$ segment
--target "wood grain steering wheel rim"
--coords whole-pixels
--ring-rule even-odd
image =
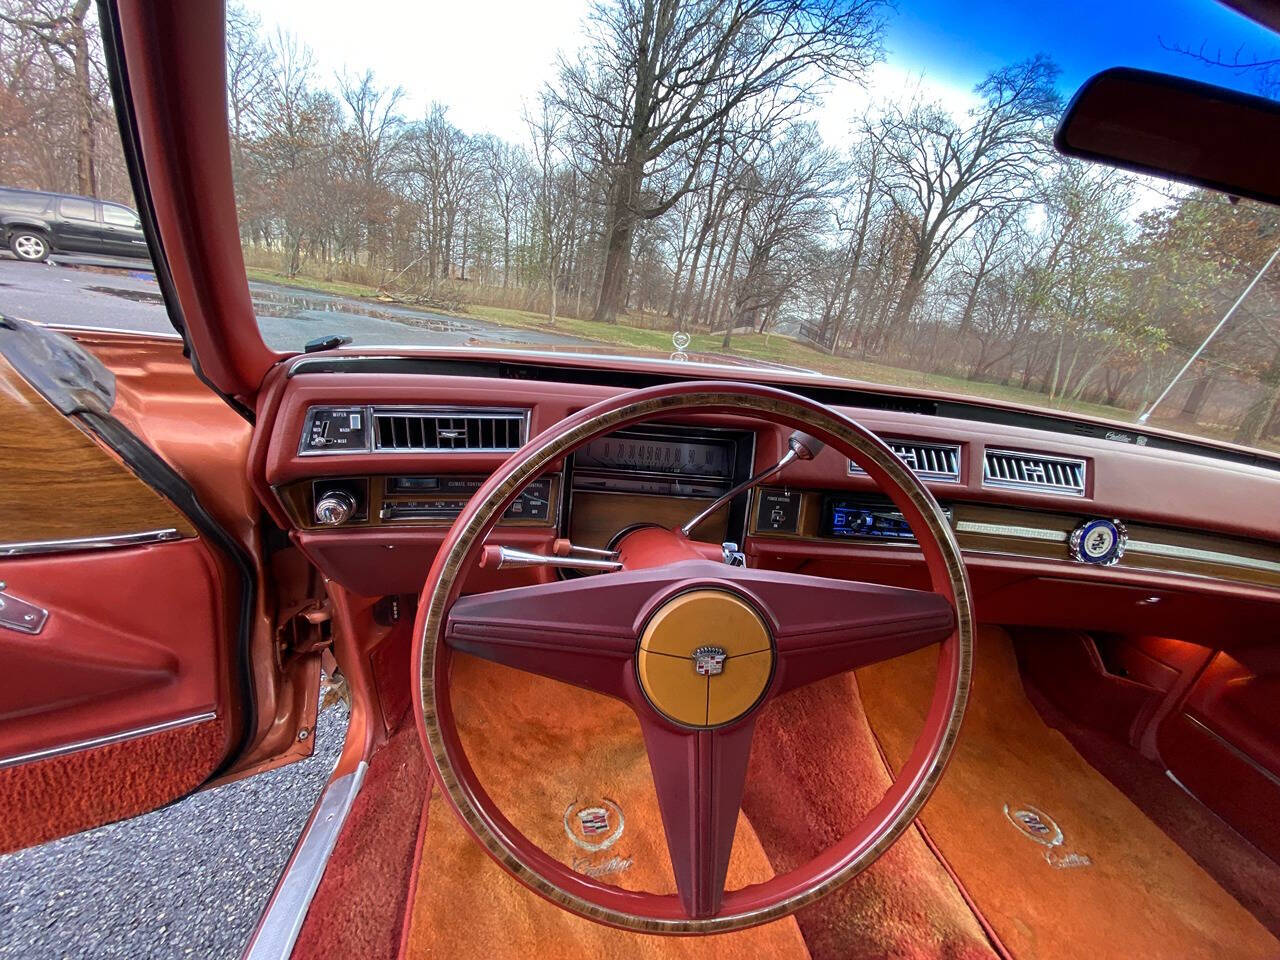
[[[422,684],[414,710],[429,762],[448,802],[477,841],[508,872],[531,889],[566,910],[611,926],[653,934],[707,934],[742,929],[786,916],[839,887],[877,859],[911,823],[941,777],[959,731],[969,691],[974,626],[970,590],[957,543],[938,504],[914,474],[869,430],[813,401],[777,389],[735,382],[685,382],[639,390],[604,400],[552,426],[510,457],[475,494],[447,533],[426,580],[418,609],[413,669]],[[463,750],[451,711],[448,668],[454,646],[510,665],[602,689],[568,667],[548,668],[545,648],[532,660],[516,646],[495,649],[508,641],[480,639],[502,634],[504,620],[484,621],[482,598],[528,595],[528,604],[555,587],[562,614],[565,589],[588,590],[593,582],[627,585],[627,573],[549,584],[459,599],[463,572],[473,568],[488,533],[525,485],[587,441],[638,422],[666,417],[718,413],[752,417],[810,433],[853,459],[897,505],[916,534],[930,577],[932,593],[852,583],[869,605],[941,597],[949,606],[947,626],[928,643],[941,642],[937,680],[924,727],[908,761],[880,802],[842,839],[808,863],[763,882],[728,892],[704,878],[683,873],[666,807],[662,811],[681,895],[628,891],[575,872],[522,835],[486,795]],[[746,752],[758,707],[778,693],[818,678],[832,646],[788,674],[782,658],[760,703],[722,730],[680,731],[641,715],[644,707],[634,699],[636,640],[628,652],[615,637],[612,649],[594,651],[628,666],[616,671],[623,689],[605,691],[630,699],[642,722],[661,803],[666,795],[654,749],[688,742],[688,765],[700,784],[720,775],[721,744],[745,729]],[[703,560],[667,581],[647,570],[660,588],[643,617],[678,590],[720,581],[732,569]],[[838,586],[846,582],[751,570],[742,581],[722,581],[753,602],[770,580],[805,580]],[[696,815],[691,869],[708,872],[715,854]],[[470,603],[472,627],[489,623],[486,629],[449,633],[456,609]],[[710,804],[697,784],[685,787],[692,803]],[[578,651],[566,644],[558,656],[567,663]],[[779,633],[777,656],[788,654]],[[743,777],[746,753],[739,750]]]

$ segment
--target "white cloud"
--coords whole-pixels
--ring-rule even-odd
[[[460,3],[371,3],[354,9],[348,0],[246,0],[245,7],[262,19],[264,34],[273,35],[278,28],[293,34],[313,50],[322,81],[332,87],[335,73],[374,70],[380,85],[404,87],[406,113],[421,117],[433,99],[448,105],[453,122],[469,133],[491,132],[513,141],[526,138],[521,109],[555,73],[558,53],[572,54],[582,42],[582,23],[589,9],[586,0],[470,0]],[[900,96],[916,87],[960,118],[977,100],[972,91],[933,79],[917,65],[879,63],[869,72],[867,86],[845,81],[833,84],[812,116],[828,144],[845,145],[851,121],[871,103]]]
[[[814,118],[825,141],[834,145],[842,145],[848,142],[851,121],[865,113],[868,107],[874,108],[882,103],[906,99],[918,93],[923,100],[938,103],[960,122],[970,109],[981,102],[970,88],[962,88],[931,77],[919,66],[882,62],[873,66],[868,74],[865,86],[849,81],[834,84],[824,97],[821,107],[815,113]]]
[[[335,72],[374,70],[380,85],[404,87],[406,113],[421,117],[434,99],[448,105],[453,122],[468,132],[492,132],[509,139],[523,139],[522,107],[554,73],[557,52],[576,49],[586,5],[582,0],[538,0],[534,2],[471,0],[461,3],[352,4],[347,0],[247,0],[245,7],[261,18],[265,34],[274,34],[277,28],[290,32],[312,49],[323,81],[332,87]]]

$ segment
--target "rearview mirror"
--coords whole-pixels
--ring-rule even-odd
[[[1280,205],[1280,103],[1199,82],[1121,66],[1101,72],[1085,82],[1070,103],[1056,130],[1054,144],[1062,154]]]

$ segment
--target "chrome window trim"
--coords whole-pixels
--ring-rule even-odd
[[[0,769],[98,747],[126,741],[215,719],[217,712],[206,712],[103,736],[43,749],[0,759]]]
[[[95,550],[115,549],[182,539],[183,535],[174,527],[153,530],[94,537],[0,543],[0,557],[21,556]]]
[[[302,835],[249,944],[242,960],[288,960],[336,843],[365,777],[369,765],[362,760],[355,770],[331,782],[320,797],[308,826]]]
[[[561,362],[567,359],[588,361],[598,368],[602,361],[619,360],[630,363],[640,362],[662,366],[677,375],[687,375],[689,370],[713,371],[739,378],[763,368],[756,368],[697,360],[676,361],[663,357],[638,357],[630,355],[596,354],[567,351],[535,350],[516,348],[503,351],[498,363],[519,363],[528,357]],[[416,361],[436,359],[440,357],[458,357],[468,360],[493,360],[487,353],[474,347],[458,346],[440,346],[427,348],[431,352],[420,354],[393,352],[386,353],[338,352],[297,358],[291,364],[286,376],[307,375],[311,366],[340,365],[373,361]],[[797,367],[789,367],[783,370],[789,377],[799,380],[808,379],[816,381],[824,379],[823,375],[815,371]],[[379,349],[394,350],[404,344],[361,345],[360,350]]]

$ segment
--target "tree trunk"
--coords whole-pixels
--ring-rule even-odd
[[[614,188],[607,233],[606,250],[602,274],[600,295],[593,318],[597,322],[616,324],[625,288],[635,227],[635,217],[631,207],[632,194],[639,188],[643,178],[642,163],[637,159],[621,167]]]
[[[1214,377],[1210,372],[1204,371],[1200,377],[1194,381],[1177,419],[1190,423],[1194,423],[1200,413],[1214,383]]]
[[[1264,389],[1263,395],[1252,404],[1242,420],[1234,438],[1235,442],[1247,445],[1257,445],[1263,437],[1267,428],[1274,420],[1280,408],[1280,347],[1278,347],[1267,368],[1259,379]]]
[[[751,204],[744,198],[742,212],[735,232],[730,254],[728,275],[725,284],[724,299],[729,300],[729,289],[733,283],[741,241]],[[730,305],[725,333],[722,342],[722,349],[729,349],[733,330],[737,319],[738,311]]]
[[[89,7],[89,0],[79,0],[69,15],[77,96],[77,173],[78,189],[81,194],[96,197],[98,190],[94,152],[95,135],[93,113],[93,95],[91,83],[89,56],[89,45],[84,23]]]

